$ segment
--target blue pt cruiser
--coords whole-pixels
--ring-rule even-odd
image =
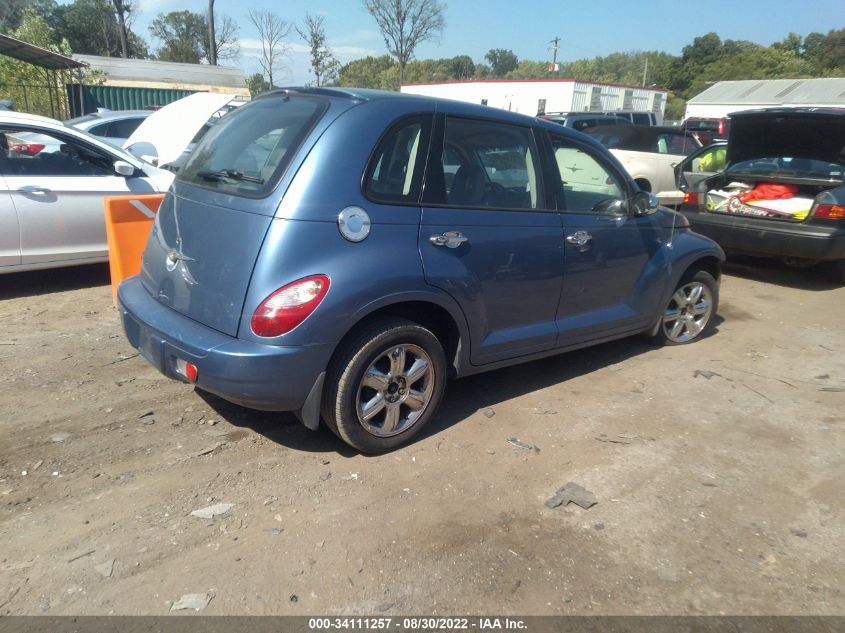
[[[717,308],[722,250],[710,240],[691,232],[684,217],[659,206],[654,196],[639,190],[612,155],[588,137],[550,122],[480,106],[414,96],[355,89],[282,89],[271,91],[227,115],[201,141],[184,164],[159,211],[144,256],[142,272],[119,286],[119,305],[127,339],[162,373],[250,408],[295,412],[306,426],[315,430],[321,420],[345,442],[364,452],[384,452],[405,443],[435,416],[448,378],[468,375],[640,333],[666,344],[691,343],[709,330]]]

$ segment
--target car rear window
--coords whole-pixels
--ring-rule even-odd
[[[844,166],[840,164],[800,157],[763,157],[732,164],[729,169],[730,173],[736,175],[751,175],[778,178],[794,178],[829,181],[838,183],[843,181]]]
[[[328,107],[326,100],[318,97],[281,95],[256,100],[229,113],[218,124],[211,127],[177,174],[177,180],[223,193],[254,198],[262,197],[269,194],[281,177],[299,147]]]

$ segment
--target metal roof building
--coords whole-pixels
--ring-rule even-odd
[[[845,78],[820,78],[816,79],[789,79],[720,81],[687,102],[685,117],[721,118],[732,112],[766,107],[789,106],[845,107]]]
[[[216,92],[240,95],[248,98],[249,94],[244,71],[238,68],[200,64],[177,63],[142,59],[131,59],[85,55],[74,55],[73,59],[88,65],[90,70],[102,73],[106,86]]]

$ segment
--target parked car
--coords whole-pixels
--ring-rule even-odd
[[[607,147],[622,164],[640,188],[647,192],[654,192],[660,202],[666,205],[678,205],[683,201],[684,193],[678,189],[673,168],[687,156],[702,145],[691,135],[672,127],[644,126],[615,127],[596,127],[585,132]]]
[[[677,167],[680,186],[687,194],[682,210],[694,228],[718,242],[727,251],[755,255],[780,257],[789,263],[804,265],[822,261],[836,261],[845,284],[845,188],[842,181],[845,168],[845,113],[842,109],[810,108],[774,108],[730,114],[732,122],[725,151],[725,168],[714,175],[696,171],[696,161],[700,162],[700,156],[695,153]]]
[[[104,196],[164,192],[173,180],[173,174],[144,163],[126,152],[102,140],[49,118],[14,112],[0,112],[0,273],[107,261],[108,257],[102,200]]]
[[[305,425],[316,430],[321,420],[344,441],[364,452],[384,452],[405,443],[435,416],[447,380],[639,333],[670,344],[692,343],[709,330],[717,307],[721,251],[712,241],[690,232],[682,218],[636,187],[616,160],[602,146],[583,135],[547,121],[472,104],[370,90],[305,88],[269,91],[225,116],[197,145],[162,204],[144,254],[142,272],[119,286],[119,307],[128,341],[163,374],[242,405],[264,410],[295,411]]]
[[[609,114],[577,112],[575,113],[549,113],[540,115],[541,119],[547,120],[576,130],[581,131],[598,126],[608,126],[631,125],[630,121],[624,118]]]
[[[103,108],[99,108],[96,112],[70,119],[64,123],[68,126],[82,130],[100,138],[120,148],[124,143],[147,117],[153,113],[149,110],[133,110],[115,111]]]
[[[730,125],[730,119],[726,117],[714,118],[691,117],[684,120],[681,124],[681,129],[690,133],[698,139],[702,145],[707,145],[717,140],[724,140],[728,137],[728,133]]]

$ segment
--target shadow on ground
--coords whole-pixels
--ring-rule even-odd
[[[607,367],[656,349],[641,337],[632,337],[506,368],[451,381],[447,386],[443,401],[435,418],[412,440],[410,444],[440,433],[467,418],[480,409],[493,408],[500,403]],[[199,395],[222,417],[235,426],[250,428],[274,442],[295,450],[319,453],[330,452],[349,457],[358,453],[339,440],[323,423],[317,433],[304,427],[293,414],[253,411],[228,402],[213,395],[197,391]],[[708,336],[714,335],[723,321],[718,315],[714,321],[715,327]]]
[[[790,288],[814,291],[827,291],[837,289],[843,286],[843,281],[840,276],[840,272],[835,262],[829,262],[803,267],[792,267],[788,266],[778,259],[740,256],[731,256],[724,265],[723,272],[728,275]]]
[[[97,264],[4,274],[0,275],[0,300],[36,296],[58,292],[64,292],[111,284],[108,263]]]

